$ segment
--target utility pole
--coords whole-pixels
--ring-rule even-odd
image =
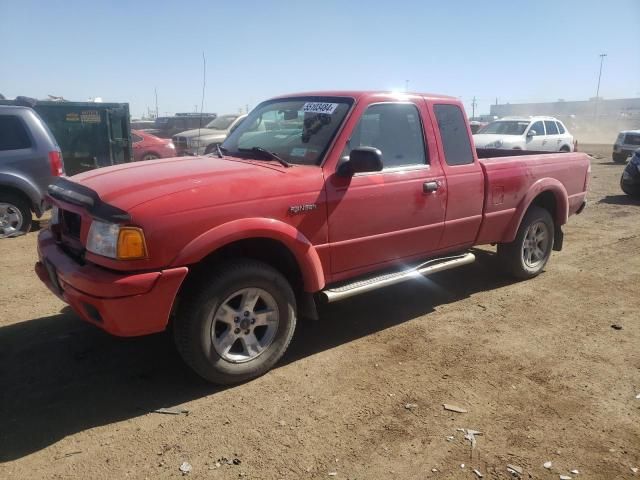
[[[472,120],[475,119],[475,109],[477,105],[476,97],[474,96],[472,100],[471,107],[472,105]]]
[[[595,115],[597,121],[598,112],[599,92],[601,80],[604,57],[608,55],[605,53],[599,54],[600,58],[600,64],[598,80],[596,93],[595,104]]]
[[[158,118],[158,100],[157,91],[157,87],[154,88],[155,98],[155,118]]]

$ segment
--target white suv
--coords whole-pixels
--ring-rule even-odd
[[[554,151],[569,152],[574,150],[574,139],[562,122],[552,117],[536,116],[532,117],[505,117],[490,123],[482,128],[473,136],[476,148],[488,148],[545,151]]]

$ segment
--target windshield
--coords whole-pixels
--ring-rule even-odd
[[[298,97],[267,101],[256,107],[240,125],[225,141],[222,145],[226,152],[233,156],[265,158],[250,152],[255,146],[274,153],[289,163],[305,165],[315,165],[320,163],[333,138],[341,125],[354,100],[343,97]]]
[[[522,135],[526,129],[530,122],[527,121],[496,121],[487,125],[479,130],[477,134],[492,134],[515,135]]]
[[[206,128],[211,129],[220,130],[224,130],[228,129],[238,116],[234,115],[224,115],[226,116],[221,116],[212,121],[206,125]]]

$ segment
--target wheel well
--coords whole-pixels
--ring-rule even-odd
[[[191,267],[185,283],[189,282],[192,277],[198,279],[207,274],[218,264],[236,258],[248,258],[264,262],[277,270],[285,276],[295,291],[302,291],[303,281],[302,273],[294,256],[286,246],[279,241],[267,238],[251,238],[230,243],[216,250]]]
[[[571,151],[571,147],[570,146],[565,144],[566,145],[561,146],[560,151],[569,152]]]
[[[0,193],[6,193],[14,195],[24,200],[31,210],[35,212],[35,207],[29,196],[21,190],[17,188],[10,186],[0,185]]]
[[[554,194],[550,191],[546,191],[541,193],[535,198],[531,204],[531,206],[535,205],[545,209],[549,212],[553,220],[554,224],[557,224],[557,202]]]

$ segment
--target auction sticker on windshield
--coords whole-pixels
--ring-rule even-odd
[[[329,115],[333,114],[335,110],[339,104],[337,103],[310,102],[306,102],[303,106],[302,110],[306,113],[316,113],[329,114]]]

